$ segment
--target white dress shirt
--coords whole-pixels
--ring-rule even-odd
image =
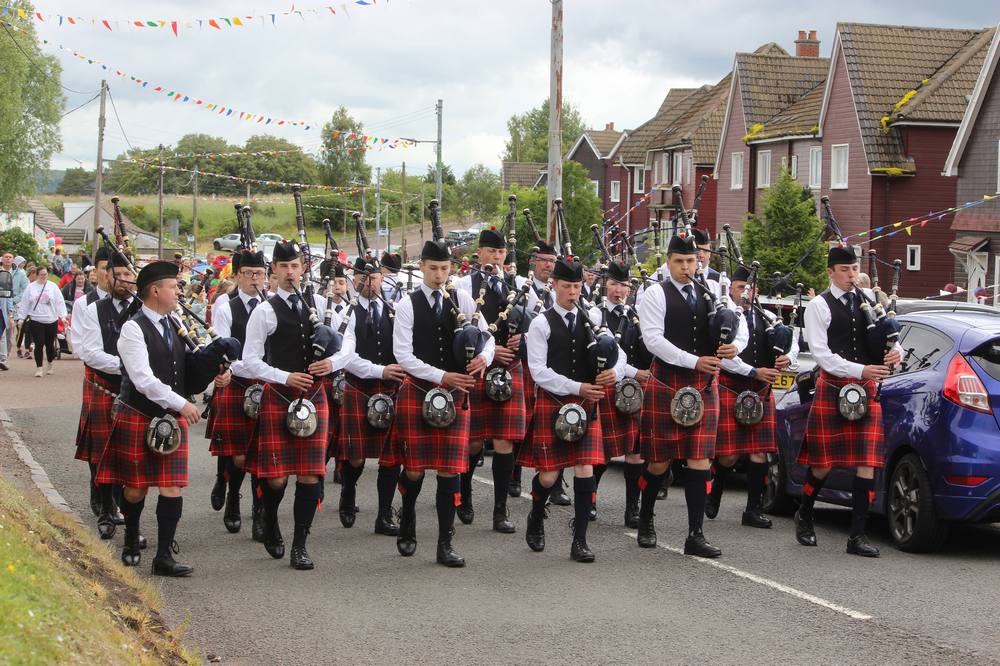
[[[619,304],[611,303],[611,300],[605,299],[600,307],[594,307],[590,310],[589,314],[590,320],[599,325],[605,319],[604,312],[612,313]],[[627,378],[634,378],[639,369],[628,363],[627,355],[622,350],[620,354],[620,358],[624,359],[623,376]],[[625,304],[620,304],[623,310],[623,317],[628,317],[627,310]],[[617,331],[609,329],[611,334],[615,334]],[[622,349],[620,344],[618,348]]]
[[[858,363],[854,363],[831,351],[828,340],[828,330],[832,320],[832,315],[829,306],[824,297],[818,295],[807,304],[803,318],[805,338],[809,348],[810,353],[823,370],[837,377],[861,379],[865,365]],[[831,283],[829,292],[839,300],[847,293]],[[902,352],[901,346],[897,343],[893,349]],[[860,309],[860,300],[858,305]]]
[[[526,337],[528,344],[527,356],[528,368],[535,383],[553,395],[568,395],[579,396],[582,383],[560,374],[547,365],[548,343],[551,331],[547,317],[540,315],[533,320]],[[614,367],[616,382],[625,376],[626,356],[619,346],[618,361]],[[565,315],[571,311],[562,307],[555,301],[552,308],[565,323]],[[588,312],[588,316],[595,325],[600,325],[600,313],[595,307]],[[579,317],[579,310],[573,309],[573,314]]]
[[[45,324],[51,324],[67,316],[65,301],[56,284],[48,281],[41,285],[36,281],[30,283],[23,293],[19,305],[18,320],[25,320],[30,316],[31,320]]]
[[[394,357],[407,373],[419,379],[441,385],[445,371],[424,362],[415,356],[413,349],[414,323],[413,308],[411,298],[407,297],[400,300],[396,306],[393,336]],[[469,318],[475,310],[475,302],[467,292],[456,288],[455,293],[458,299],[457,308]],[[495,340],[490,336],[479,356],[483,358],[488,366],[493,362],[495,347]],[[435,291],[422,282],[413,294],[422,293],[432,308],[434,304],[433,293]],[[441,288],[442,298],[442,310],[449,307],[446,292]],[[480,317],[478,327],[482,330],[488,329],[484,318]]]
[[[373,362],[362,357],[357,351],[357,341],[355,327],[359,310],[355,309],[348,321],[344,336],[346,347],[349,338],[352,347],[355,351],[347,361],[344,370],[361,379],[382,379],[385,366]],[[359,307],[369,311],[373,306],[377,311],[380,317],[388,316],[384,303],[379,300],[371,301],[360,294],[357,298]],[[375,311],[372,311],[372,316],[375,317]],[[393,341],[388,341],[391,345]]]
[[[82,349],[84,342],[84,331],[88,325],[100,326],[96,320],[92,322],[87,321],[88,306],[87,299],[90,294],[85,294],[73,302],[70,332],[70,339],[74,353],[82,359]],[[96,288],[98,299],[105,297],[108,294],[99,288]]]
[[[109,374],[120,375],[120,358],[104,351],[102,335],[97,310],[97,300],[87,306],[86,311],[82,318],[86,320],[79,348],[74,345],[78,355],[85,364],[93,369]],[[124,308],[128,307],[131,301],[131,297],[125,300],[112,299],[113,307],[116,312],[120,314]],[[74,328],[75,330],[77,317],[74,313]]]
[[[232,310],[229,297],[223,297],[216,300],[212,308],[212,327],[220,337],[232,337]],[[241,359],[231,363],[230,369],[233,375],[245,379],[255,379]],[[246,310],[250,312],[250,303],[252,299],[257,301],[256,307],[263,303],[256,293],[250,294],[238,289],[238,296]]]
[[[129,320],[122,327],[117,347],[121,360],[129,379],[138,391],[148,399],[164,408],[178,412],[187,404],[187,398],[173,391],[170,386],[162,382],[154,375],[149,362],[149,350],[145,342],[142,330],[137,322]],[[140,311],[153,323],[154,328],[162,333],[161,319],[168,316],[177,323],[172,315],[161,315],[143,305]],[[184,344],[178,337],[173,344]]]

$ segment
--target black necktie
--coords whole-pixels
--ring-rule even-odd
[[[173,338],[170,324],[167,317],[165,316],[160,319],[161,326],[163,330],[163,336],[167,346],[172,352],[173,349]]]
[[[490,278],[491,285],[492,289],[496,295],[499,299],[503,300],[503,289],[500,280],[495,276]]]
[[[620,319],[623,315],[623,306],[619,304],[615,306],[614,311],[615,315]]]
[[[259,302],[257,298],[251,298],[248,303],[248,308],[249,312],[252,312]]]
[[[550,291],[545,293],[544,304],[545,308],[551,308],[553,304],[553,297]]]
[[[380,325],[381,316],[379,307],[377,302],[373,301],[370,303],[371,313],[371,324],[373,329],[377,330]]]
[[[568,312],[565,317],[569,331],[572,333],[574,329],[574,322],[575,316],[573,312]]]
[[[342,312],[343,306],[342,304],[337,304],[335,307],[335,312],[338,314]]]
[[[299,306],[299,298],[297,294],[293,294],[288,297],[287,301],[293,312],[297,315],[301,314]]]
[[[697,302],[693,292],[693,287],[689,284],[682,287],[686,295],[686,300],[690,309],[694,312],[697,308]]]
[[[434,303],[433,309],[436,320],[441,320],[442,310],[441,293],[435,290],[433,293]]]
[[[755,319],[756,315],[755,311],[751,309],[747,314],[746,320],[747,324],[748,333],[748,337],[752,340],[754,335],[755,327]]]
[[[844,295],[847,305],[852,315],[856,314],[857,304],[856,306],[856,301],[857,295],[853,292],[849,292]]]

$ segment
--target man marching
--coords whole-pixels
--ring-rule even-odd
[[[183,505],[181,490],[187,484],[188,426],[200,420],[199,409],[183,396],[204,390],[206,382],[200,386],[193,384],[187,367],[188,353],[178,331],[179,324],[170,316],[178,301],[177,265],[157,260],[139,270],[136,283],[142,309],[122,325],[118,346],[123,372],[121,387],[107,445],[99,466],[97,480],[101,484],[120,484],[124,486],[122,509],[125,519],[125,538],[121,558],[126,567],[140,564],[139,522],[149,487],[157,487],[159,493],[156,512],[158,526],[156,552],[152,565],[152,574],[173,577],[191,575],[193,567],[174,561],[172,553],[179,552],[174,540]],[[147,432],[155,419],[170,432],[170,423],[176,424],[156,451],[147,444]],[[230,375],[227,369],[216,377],[217,386],[226,384]]]
[[[736,344],[714,345],[710,338],[708,324],[710,307],[703,296],[702,289],[692,281],[698,266],[696,245],[693,238],[677,236],[671,238],[668,248],[668,277],[645,291],[639,306],[640,324],[643,340],[654,357],[643,407],[641,435],[641,452],[648,465],[640,478],[641,500],[637,543],[640,547],[653,548],[657,542],[654,521],[654,507],[657,493],[663,483],[671,459],[680,458],[687,460],[685,474],[685,494],[688,512],[688,534],[684,549],[685,554],[715,558],[721,555],[720,549],[708,543],[703,534],[703,523],[707,492],[711,482],[710,461],[714,451],[719,412],[717,379],[720,367],[720,358],[734,359],[740,351]],[[687,388],[697,392],[703,405],[703,416],[692,425],[682,425],[673,420],[671,402],[678,391]]]
[[[586,538],[596,487],[592,466],[604,463],[601,422],[597,415],[597,403],[604,398],[607,385],[612,387],[624,371],[625,355],[620,351],[617,366],[596,373],[590,368],[588,349],[591,333],[581,318],[587,314],[578,305],[583,277],[582,264],[573,258],[560,258],[552,273],[555,295],[554,305],[531,323],[527,335],[529,369],[538,388],[531,424],[519,454],[519,463],[537,469],[531,485],[532,506],[527,519],[526,542],[533,551],[540,552],[545,548],[544,520],[547,502],[561,470],[574,467],[574,500],[575,506],[574,531],[570,556],[576,562],[593,562],[595,558]],[[574,404],[587,414],[585,428],[581,438],[575,441],[566,441],[556,422],[561,408]]]
[[[829,288],[810,301],[804,314],[805,336],[811,354],[821,368],[801,450],[797,462],[809,466],[799,511],[795,515],[797,541],[804,546],[817,546],[813,518],[814,503],[832,467],[855,467],[856,473],[852,487],[852,521],[846,548],[848,553],[866,557],[879,557],[879,549],[870,542],[865,533],[867,515],[874,496],[874,468],[884,466],[882,410],[876,397],[879,383],[891,373],[890,367],[901,362],[901,349],[899,345],[885,354],[873,354],[866,345],[866,323],[861,306],[863,297],[854,285],[860,271],[859,260],[851,247],[834,246],[828,253]],[[856,420],[847,420],[838,410],[838,396],[841,389],[851,384],[860,385],[866,393],[867,414]]]
[[[444,289],[452,267],[450,251],[444,241],[427,241],[422,248],[420,266],[423,277],[422,285],[398,302],[393,333],[393,352],[398,363],[408,374],[398,394],[395,423],[390,438],[390,454],[385,464],[402,463],[403,472],[398,483],[403,502],[396,547],[402,556],[412,556],[417,548],[415,504],[427,469],[437,470],[436,504],[438,519],[437,563],[450,567],[463,567],[466,560],[451,546],[456,505],[461,502],[459,475],[468,469],[470,410],[457,404],[476,384],[475,374],[482,374],[494,359],[494,341],[489,338],[480,352],[467,362],[457,359],[453,347],[460,314],[470,317],[476,305],[465,291]],[[432,404],[426,408],[435,411],[434,425],[423,416],[427,393],[442,387],[458,398],[449,408],[447,398],[438,392],[432,395],[442,411]],[[480,318],[478,327],[485,329],[485,322]]]
[[[793,340],[792,347],[788,354],[778,355],[768,341],[766,330],[767,324],[756,307],[757,291],[755,286],[749,293],[749,307],[743,316],[748,332],[748,343],[737,358],[722,360],[720,378],[720,415],[712,489],[706,503],[706,516],[713,520],[718,514],[727,478],[742,455],[749,455],[749,461],[746,467],[747,485],[747,502],[741,519],[742,525],[757,528],[770,528],[773,522],[762,514],[761,502],[768,475],[767,453],[777,453],[775,406],[771,385],[781,371],[789,367],[798,354],[797,342]],[[756,424],[741,424],[736,417],[737,397],[746,391],[756,393],[762,402],[763,416]],[[741,266],[733,273],[730,294],[732,307],[741,302],[751,272]]]

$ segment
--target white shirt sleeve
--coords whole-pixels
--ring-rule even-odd
[[[220,337],[231,337],[232,323],[232,312],[228,296],[218,298],[212,308],[212,327]]]
[[[861,379],[864,365],[849,361],[831,351],[828,341],[828,329],[832,320],[832,315],[828,305],[823,297],[815,297],[808,303],[803,318],[805,328],[804,333],[811,354],[822,369],[837,377]]]
[[[357,351],[357,341],[355,331],[355,325],[357,310],[352,315],[344,335],[345,341],[345,347],[348,343],[348,338],[350,338],[354,351],[350,359],[348,359],[344,369],[353,375],[361,379],[382,379],[385,366],[374,363],[362,357]],[[384,312],[382,316],[386,316]]]
[[[537,316],[529,327],[526,337],[528,345],[527,352],[528,368],[535,383],[543,389],[555,395],[579,395],[582,385],[558,373],[547,366],[547,354],[550,329],[546,316]]]
[[[638,307],[642,337],[648,351],[664,363],[690,369],[696,368],[699,357],[678,348],[665,338],[664,323],[666,308],[664,293],[662,288],[657,287],[645,290]]]
[[[87,323],[83,327],[81,342],[79,348],[74,341],[74,348],[85,364],[93,369],[116,375],[120,374],[120,359],[114,355],[104,352],[103,341],[97,314],[97,301],[87,306],[83,314],[79,315],[81,319],[86,319]],[[78,315],[74,312],[73,321],[73,328],[76,328]],[[76,310],[76,303],[74,303],[74,311]]]
[[[96,315],[93,322],[88,322],[88,312],[87,295],[84,295],[74,301],[72,308],[72,318],[70,330],[70,339],[73,350],[78,356],[86,362],[84,358],[84,332],[89,323],[97,326]]]
[[[266,340],[277,328],[277,319],[270,304],[265,302],[257,306],[251,314],[247,326],[246,343],[243,348],[242,359],[243,366],[250,376],[259,380],[284,385],[287,381],[289,373],[269,365],[264,361]]]
[[[403,297],[396,306],[393,335],[393,344],[394,356],[401,367],[409,374],[416,378],[436,384],[440,384],[445,374],[443,370],[430,365],[417,358],[413,351],[413,319],[412,299]]]
[[[186,398],[174,392],[172,388],[155,377],[149,363],[149,352],[141,328],[136,321],[127,321],[122,328],[117,347],[123,364],[130,380],[137,390],[148,399],[164,408],[179,412],[187,403]]]

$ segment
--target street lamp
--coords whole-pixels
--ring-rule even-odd
[[[441,142],[438,140],[419,140],[411,138],[407,138],[401,137],[401,140],[416,144],[425,143],[429,143],[436,144],[436,174],[435,178],[436,192],[436,197],[439,203],[442,204],[442,180],[443,166],[441,156]]]

